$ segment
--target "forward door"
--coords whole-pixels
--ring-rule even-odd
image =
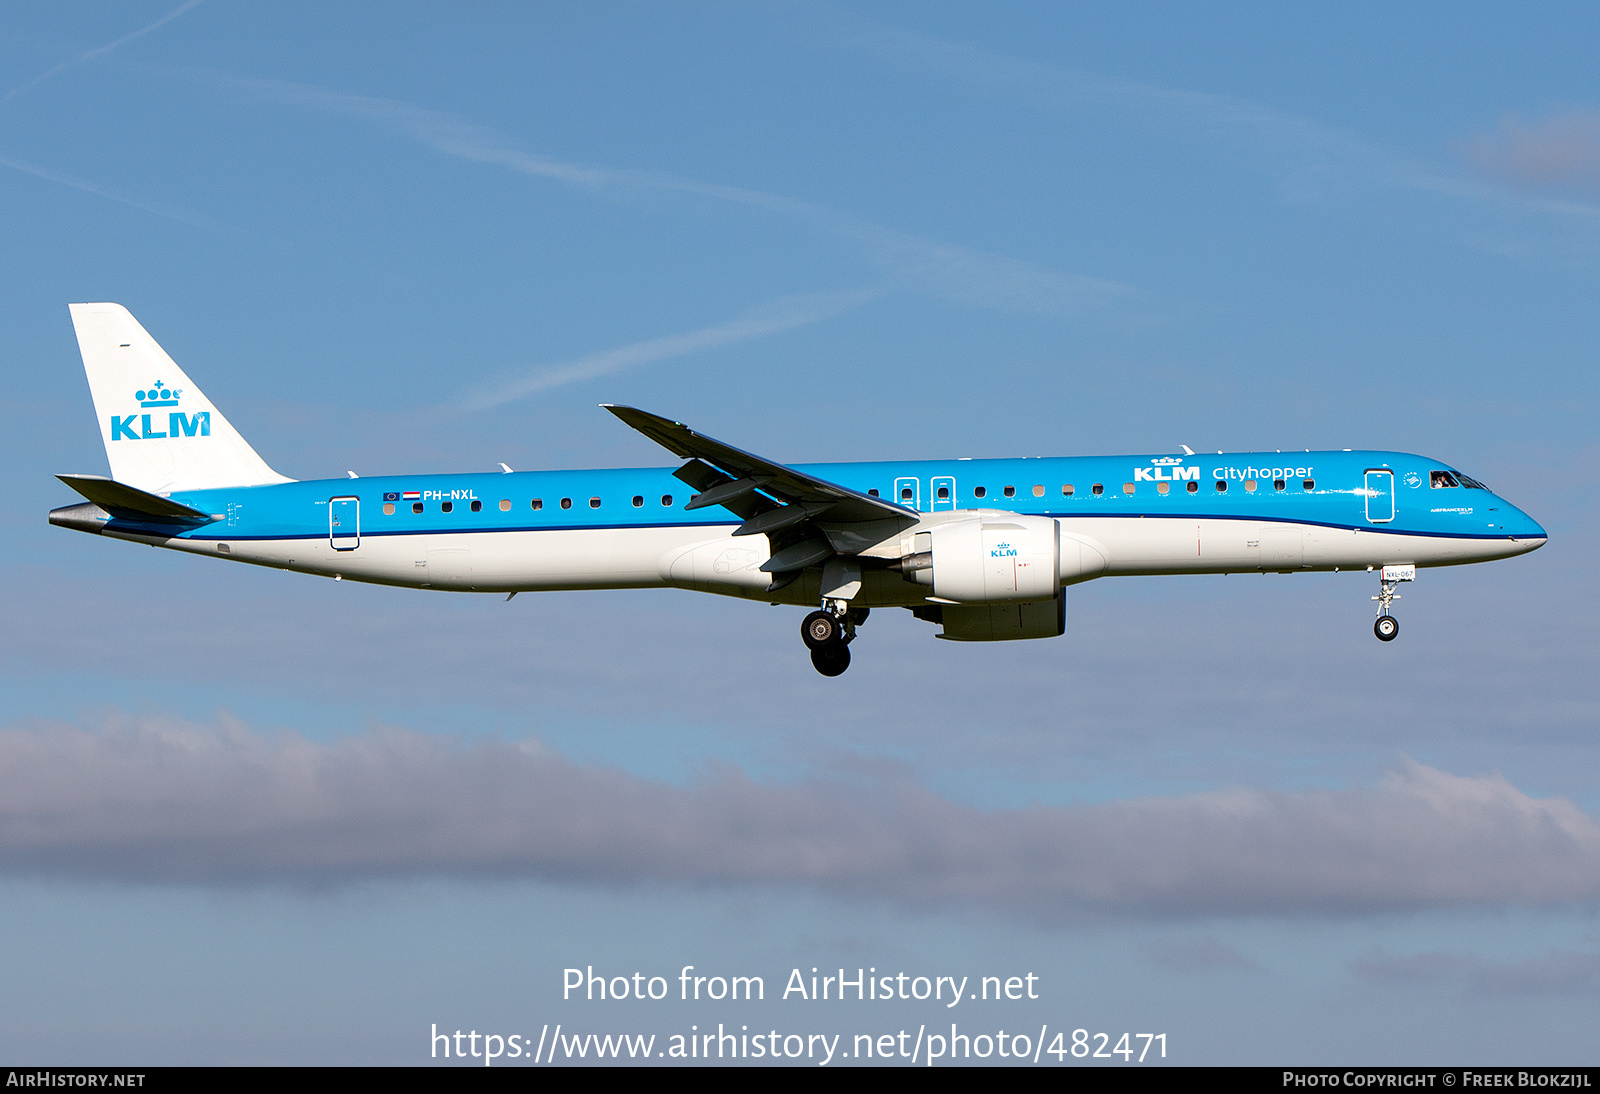
[[[1382,523],[1392,521],[1395,515],[1395,505],[1393,479],[1393,471],[1386,469],[1380,470],[1367,470],[1365,474],[1366,514],[1367,520],[1372,523]]]

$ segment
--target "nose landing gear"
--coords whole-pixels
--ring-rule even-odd
[[[810,650],[813,665],[820,674],[830,677],[841,675],[850,665],[849,643],[854,640],[856,626],[865,621],[870,609],[850,608],[847,602],[832,600],[825,603],[824,608],[807,615],[801,626],[802,639]]]
[[[1380,641],[1391,642],[1398,636],[1399,622],[1389,613],[1392,602],[1401,598],[1396,590],[1400,582],[1415,580],[1415,565],[1385,566],[1380,570],[1380,595],[1370,598],[1378,603],[1379,614],[1374,626],[1374,634]]]

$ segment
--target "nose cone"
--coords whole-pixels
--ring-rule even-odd
[[[1530,551],[1544,545],[1547,540],[1547,532],[1538,522],[1518,508],[1502,501],[1499,513],[1494,514],[1502,518],[1498,523],[1505,534],[1525,551]]]

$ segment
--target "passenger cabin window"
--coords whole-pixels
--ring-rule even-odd
[[[937,491],[937,498],[940,500],[948,500],[950,496],[950,489],[946,486],[940,486]]]
[[[669,494],[666,494],[661,496],[661,504],[665,507],[671,507],[673,503],[673,496]]]
[[[1254,480],[1245,480],[1244,485],[1245,492],[1254,492],[1257,488],[1257,482]]]
[[[1132,496],[1135,492],[1135,484],[1131,483],[1123,483],[1123,494]]]
[[[538,498],[531,499],[531,509],[536,510],[542,510],[542,499]]]
[[[451,513],[453,510],[453,503],[449,501],[441,502],[441,512],[446,513]]]
[[[1215,488],[1218,493],[1225,493],[1227,490],[1227,482],[1224,480],[1216,480],[1215,484]]]
[[[635,495],[632,499],[632,505],[637,508],[643,506],[644,502],[643,496]]]
[[[1192,480],[1187,482],[1186,488],[1189,493],[1198,493],[1198,483]]]
[[[913,497],[913,490],[909,487],[902,487],[900,491],[900,497],[902,501],[910,501]]]
[[[591,497],[589,500],[589,506],[593,509],[597,509],[601,507],[601,499],[598,497]]]
[[[509,512],[512,507],[512,502],[508,499],[502,499],[499,503],[499,509],[503,512]]]
[[[473,500],[470,504],[470,510],[473,512],[480,512],[482,508],[482,504],[481,500]]]
[[[1015,490],[1014,486],[1008,485],[1003,488],[1004,497],[1011,498],[1015,496]]]
[[[1430,474],[1430,488],[1456,488],[1460,485],[1450,472],[1441,470],[1432,470]]]
[[[384,515],[393,515],[395,512],[395,505],[392,503],[385,503],[383,506],[383,511]]]
[[[1045,493],[1045,487],[1041,484],[1036,484],[1032,490],[1034,497],[1043,497]]]
[[[1315,490],[1315,480],[1308,478],[1303,481],[1303,488],[1308,491]]]
[[[876,488],[872,488],[868,490],[869,496],[876,497],[880,497],[880,491]]]
[[[974,497],[978,499],[986,498],[986,487],[979,486],[974,489]]]
[[[1073,484],[1063,484],[1062,489],[1062,495],[1067,497],[1074,496],[1074,488]]]
[[[563,509],[570,509],[572,504],[572,499],[563,497],[565,498],[560,499],[560,507]]]
[[[1157,484],[1158,494],[1166,495],[1170,490],[1170,484],[1167,482],[1161,482]]]
[[[1102,495],[1104,491],[1104,485],[1096,482],[1091,489],[1092,494],[1096,496]]]
[[[1274,482],[1274,489],[1278,491],[1282,491],[1286,489],[1286,482],[1282,479],[1276,479]]]
[[[422,502],[414,502],[412,508],[413,514],[420,514],[425,510]]]

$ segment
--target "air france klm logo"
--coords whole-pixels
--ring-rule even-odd
[[[149,414],[111,415],[111,441],[161,439],[187,437],[210,437],[210,411],[201,411],[191,415],[175,411],[168,414],[164,431],[155,429],[154,422],[158,415]],[[148,389],[136,391],[134,397],[143,408],[172,407],[179,405],[181,389],[169,389],[159,380]]]
[[[1182,457],[1157,457],[1151,459],[1152,467],[1135,467],[1134,472],[1134,481],[1175,481],[1198,480],[1200,470],[1198,466],[1190,467],[1181,466],[1183,462]]]

